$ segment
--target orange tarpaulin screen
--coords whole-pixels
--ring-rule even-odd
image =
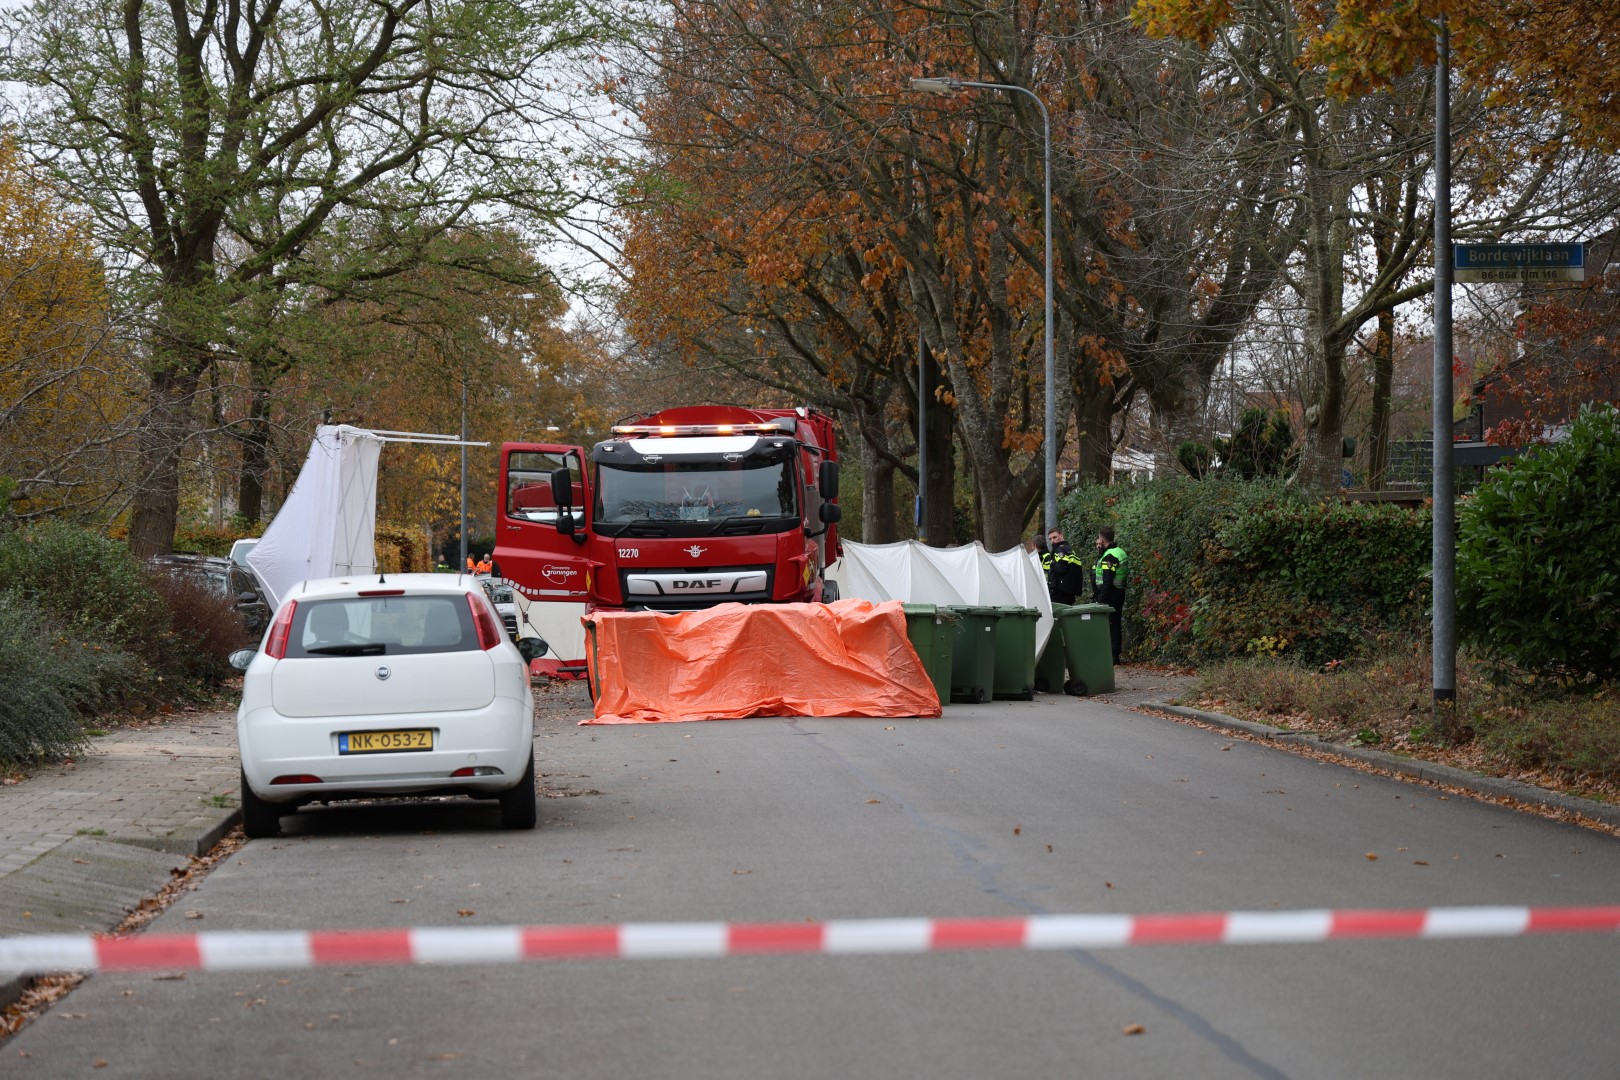
[[[746,605],[730,603],[688,613],[594,612],[585,616],[589,676],[595,695],[595,717],[585,724],[640,723],[773,716],[940,717],[941,704],[929,676],[908,638],[902,603],[850,599],[829,604]]]

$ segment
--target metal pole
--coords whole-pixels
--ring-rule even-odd
[[[917,426],[918,448],[918,477],[916,503],[916,524],[918,541],[926,543],[926,491],[927,487],[926,422],[926,408],[929,382],[927,370],[929,356],[926,342],[922,329],[919,324],[918,341],[918,411]]]
[[[1055,358],[1054,353],[1052,208],[1051,179],[1051,139],[1048,113],[1040,99],[1031,93],[1042,115],[1044,150],[1044,194],[1043,215],[1045,226],[1044,318],[1045,322],[1044,483],[1045,530],[1048,534],[1057,527],[1057,475]]]
[[[465,570],[468,554],[467,517],[467,497],[468,467],[466,442],[467,438],[467,384],[465,366],[462,373],[461,426],[460,438],[463,444],[460,453],[460,554],[456,570],[459,574]]]
[[[1451,436],[1453,384],[1451,199],[1449,108],[1449,30],[1444,15],[1440,19],[1436,72],[1434,280],[1432,494],[1432,579],[1433,693],[1436,724],[1444,734],[1454,731],[1456,680],[1454,455]]]

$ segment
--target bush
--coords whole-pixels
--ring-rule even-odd
[[[1315,665],[1364,653],[1381,634],[1421,637],[1426,612],[1431,523],[1428,513],[1386,505],[1319,501],[1279,480],[1217,477],[1200,481],[1180,477],[1131,486],[1082,488],[1065,496],[1061,515],[1068,534],[1084,552],[1099,526],[1113,524],[1129,558],[1125,645],[1132,658],[1165,662],[1196,662],[1249,655],[1284,655]]]
[[[150,702],[189,693],[197,683],[216,683],[231,673],[223,663],[225,635],[234,634],[234,649],[244,638],[240,617],[225,602],[202,591],[199,597],[175,590],[168,575],[150,574],[122,543],[63,522],[53,521],[0,534],[0,578],[15,597],[51,620],[60,636],[145,662],[120,666],[121,697],[130,702]]]
[[[77,750],[85,741],[80,718],[114,701],[121,684],[139,672],[140,664],[122,650],[69,638],[58,623],[20,594],[0,591],[0,766],[10,767],[58,758]]]
[[[215,685],[235,674],[226,661],[231,652],[251,645],[245,630],[242,617],[229,599],[220,596],[199,582],[159,572],[151,575],[152,588],[161,598],[168,613],[168,625],[146,644],[144,653],[168,683],[175,683],[182,693],[187,683]]]
[[[1567,441],[1546,446],[1491,473],[1459,515],[1456,571],[1458,628],[1463,637],[1483,650],[1500,674],[1515,671],[1577,682],[1614,680],[1620,673],[1620,561],[1616,557],[1616,538],[1620,536],[1620,411],[1609,405],[1584,410],[1570,429]]]
[[[50,521],[0,534],[0,583],[51,617],[72,638],[113,644],[139,653],[144,642],[167,628],[167,614],[140,563],[124,545],[100,535],[62,522]]]

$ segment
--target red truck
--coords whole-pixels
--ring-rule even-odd
[[[631,417],[612,427],[612,437],[591,447],[506,442],[501,449],[501,505],[494,556],[502,576],[531,601],[582,603],[589,609],[691,610],[724,602],[781,603],[837,600],[836,584],[824,579],[825,567],[840,556],[837,453],[832,418],[810,408],[779,410],[723,406],[687,406]]]

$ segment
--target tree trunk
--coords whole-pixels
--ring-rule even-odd
[[[863,471],[862,542],[869,544],[888,544],[900,541],[895,492],[895,465],[888,460],[874,457]]]
[[[133,498],[128,544],[138,559],[171,552],[178,519],[180,453],[191,432],[191,411],[198,385],[196,370],[182,362],[159,366],[151,374],[147,397],[147,411],[137,429],[136,444],[140,467],[139,485]]]
[[[268,470],[270,427],[269,423],[270,403],[270,391],[254,377],[250,399],[250,407],[241,436],[241,470],[238,483],[238,500],[239,514],[249,529],[258,526],[263,510],[264,481]]]
[[[1113,384],[1101,385],[1094,374],[1085,365],[1075,368],[1074,391],[1077,449],[1077,469],[1081,483],[1106,483],[1111,479],[1113,443],[1111,424],[1116,410]]]

